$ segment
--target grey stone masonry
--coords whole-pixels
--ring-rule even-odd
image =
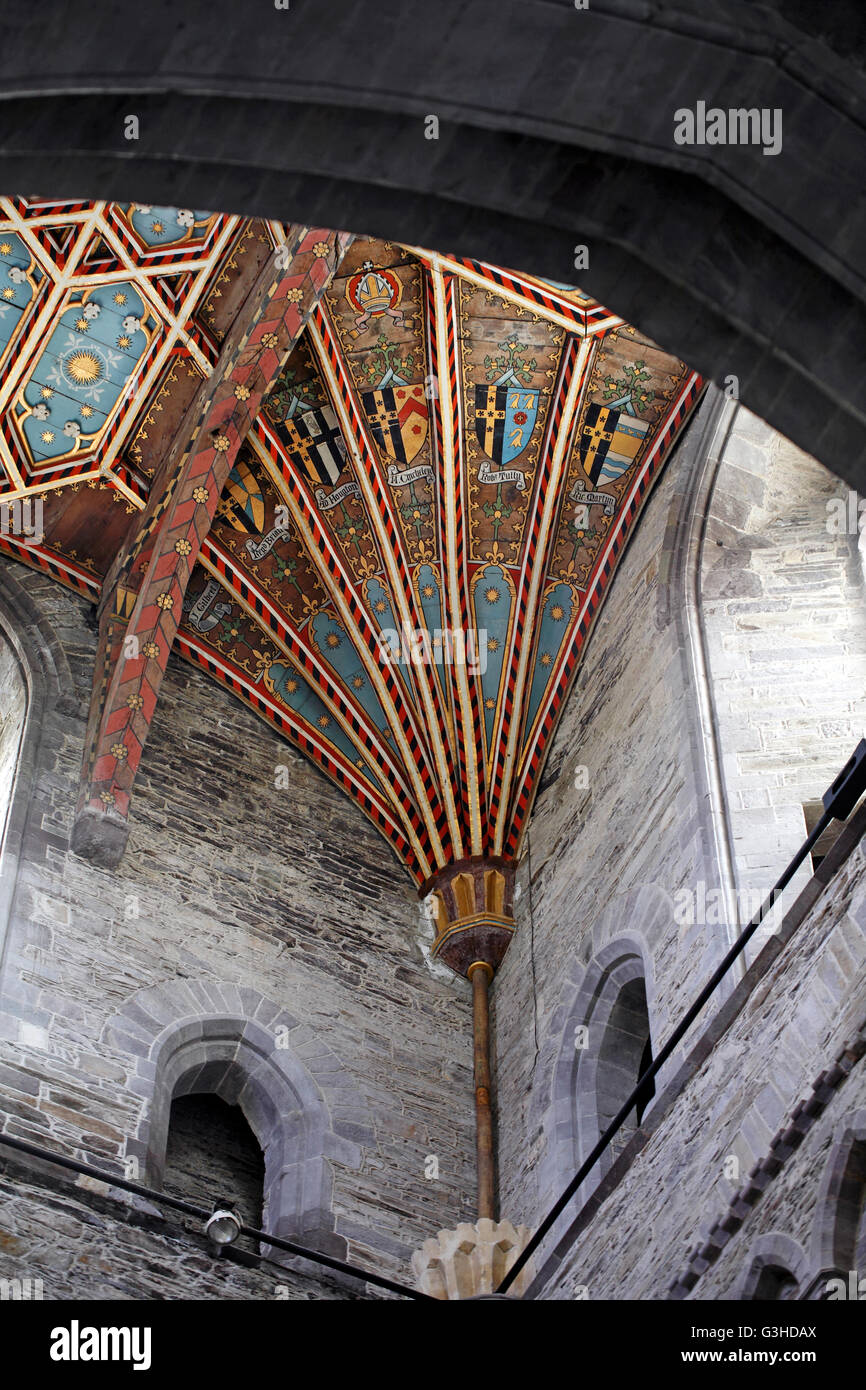
[[[738,890],[744,897],[743,921],[772,887],[779,866],[790,858],[805,838],[804,804],[817,801],[866,732],[866,580],[858,551],[858,498],[835,477],[744,409],[737,410],[717,465],[703,548],[701,590],[709,669],[731,828]]]
[[[813,1290],[829,1267],[820,1238],[827,1224],[827,1165],[839,1124],[866,1104],[864,1005],[866,998],[866,809],[862,807],[831,854],[735,990],[704,1031],[697,1027],[688,1059],[653,1102],[638,1133],[538,1274],[534,1295],[552,1299],[591,1298],[739,1297],[756,1242],[769,1235],[786,1237],[808,1255],[799,1273],[805,1289]]]
[[[26,611],[25,649],[39,641],[57,656],[51,677],[36,674],[33,709],[43,706],[24,750],[34,767],[21,818],[20,862],[14,880],[0,979],[0,1128],[126,1176],[156,1174],[151,1138],[164,1121],[169,1076],[187,1092],[211,1088],[240,1103],[260,1143],[272,1158],[274,1230],[319,1238],[353,1263],[405,1280],[410,1255],[431,1233],[475,1216],[470,991],[465,982],[434,977],[421,954],[421,912],[412,884],[377,832],[325,777],[203,673],[172,658],[143,761],[128,851],[117,872],[102,871],[68,852],[95,643],[84,602],[40,574],[4,560],[0,569],[1,622],[14,625]],[[280,765],[290,768],[289,789],[274,786]],[[438,1160],[438,1178],[424,1176],[430,1154]],[[107,1229],[123,1243],[125,1228],[110,1222]]]
[[[363,1284],[317,1270],[311,1272],[260,1261],[248,1245],[243,1255],[232,1251],[216,1260],[205,1238],[182,1229],[180,1216],[162,1214],[155,1206],[111,1188],[104,1190],[92,1180],[57,1179],[42,1163],[35,1168],[0,1156],[0,1209],[3,1213],[0,1240],[0,1278],[36,1282],[43,1300],[139,1300],[143,1299],[234,1300],[342,1300],[367,1296]]]

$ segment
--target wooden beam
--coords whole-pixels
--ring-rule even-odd
[[[183,599],[203,541],[213,521],[220,495],[242,444],[263,401],[350,244],[352,236],[319,228],[292,226],[285,246],[275,253],[253,287],[226,340],[213,374],[203,384],[187,417],[188,428],[177,441],[130,540],[108,574],[100,610],[100,634],[81,785],[71,839],[72,851],[105,867],[117,867],[126,846],[132,790],[181,615]]]

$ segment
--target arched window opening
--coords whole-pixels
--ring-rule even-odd
[[[839,1186],[834,1226],[833,1246],[836,1257],[836,1266],[842,1274],[852,1270],[866,1269],[866,1141],[860,1140],[851,1144]]]
[[[622,986],[614,1002],[601,1040],[597,1074],[597,1108],[599,1132],[603,1133],[627,1099],[642,1073],[652,1060],[649,1018],[644,978],[634,978]],[[640,1123],[654,1093],[655,1088],[652,1080],[613,1140],[611,1147],[612,1156],[616,1156],[624,1149]]]
[[[784,1301],[796,1298],[798,1289],[797,1281],[789,1270],[780,1265],[767,1263],[760,1271],[752,1296],[752,1301]]]
[[[27,686],[15,653],[11,645],[0,631],[0,852],[5,842],[5,830],[15,782],[27,707]]]
[[[211,1210],[215,1204],[226,1202],[240,1213],[243,1223],[263,1229],[264,1156],[241,1109],[211,1094],[191,1094],[175,1098],[171,1105],[163,1185],[165,1191]]]

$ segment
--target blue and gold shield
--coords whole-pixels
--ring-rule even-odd
[[[593,403],[588,406],[579,443],[580,459],[587,476],[594,485],[604,485],[621,476],[635,461],[649,429],[649,423],[625,412]]]
[[[512,385],[477,385],[475,389],[475,424],[476,436],[485,454],[496,464],[503,466],[520,456],[528,446],[537,418],[540,394],[538,390]]]

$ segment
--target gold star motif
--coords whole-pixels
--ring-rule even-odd
[[[113,301],[116,305],[121,306],[125,305],[127,301],[127,296],[121,292],[117,292],[113,297]]]
[[[564,608],[559,604],[554,604],[550,610],[550,615],[553,620],[560,621],[564,616]]]
[[[40,394],[42,398],[47,400],[51,398],[54,394],[53,389],[47,386],[41,388]]]
[[[485,592],[485,598],[488,603],[495,604],[500,599],[500,591],[494,587],[490,586]]]
[[[3,298],[7,300],[13,298],[14,294],[14,290],[10,287],[6,287],[3,291]]]
[[[54,432],[47,430],[41,433],[41,441],[46,444],[50,444],[54,442],[55,436]]]
[[[81,406],[80,410],[80,414],[85,418],[90,418],[93,414],[93,408],[86,404]]]
[[[318,719],[318,726],[324,730],[328,728],[331,722],[330,716],[323,714]]]
[[[287,693],[292,694],[296,693],[298,686],[298,682],[291,678],[286,681],[286,687]]]
[[[159,221],[153,221],[151,230],[157,235],[161,235],[164,231],[164,224]]]
[[[550,666],[552,662],[552,655],[548,652],[542,652],[540,659],[541,664],[544,668]]]
[[[129,348],[131,339],[125,335],[121,335],[117,340],[117,346],[121,349]]]
[[[0,254],[6,255],[11,254],[12,248],[11,244],[7,242],[3,242],[0,246]]]

